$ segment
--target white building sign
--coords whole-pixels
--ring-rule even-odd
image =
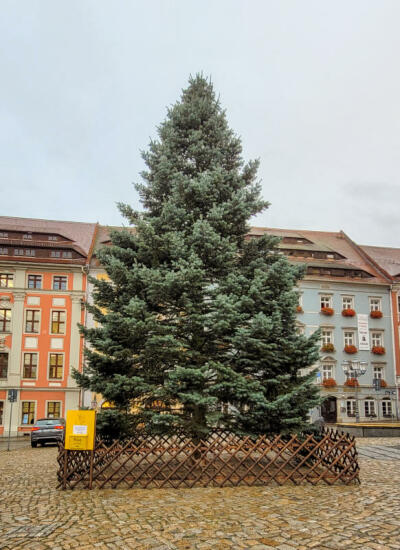
[[[366,351],[370,350],[369,338],[368,319],[368,314],[358,314],[357,316],[358,330],[359,350]]]

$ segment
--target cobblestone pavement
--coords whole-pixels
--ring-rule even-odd
[[[400,471],[398,459],[360,458],[362,484],[358,486],[301,486],[238,488],[202,488],[179,490],[101,490],[57,491],[55,479],[57,448],[36,448],[23,448],[8,452],[0,450],[0,549],[52,550],[77,549],[81,550],[140,549],[166,550],[201,549],[250,549],[254,550],[271,549],[286,550],[327,549],[400,550]],[[400,444],[400,439],[360,439],[360,450],[373,447],[394,447]]]

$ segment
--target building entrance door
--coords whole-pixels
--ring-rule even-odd
[[[321,406],[321,414],[324,419],[326,423],[336,423],[337,419],[337,401],[336,397],[331,396],[324,400]]]

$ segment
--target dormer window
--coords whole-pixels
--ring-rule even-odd
[[[27,233],[23,235],[23,239],[28,240],[32,240],[32,233]]]
[[[0,238],[8,238],[8,233],[6,232],[0,232]]]
[[[8,250],[9,249],[5,248],[0,247],[0,255],[8,255]]]
[[[53,258],[60,258],[61,256],[61,251],[53,250],[50,255]]]
[[[49,241],[57,241],[57,236],[53,235],[49,235],[48,238]]]
[[[70,251],[63,251],[62,256],[64,258],[72,258],[72,252]]]

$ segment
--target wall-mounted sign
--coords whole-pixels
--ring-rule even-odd
[[[358,332],[359,350],[362,351],[369,351],[370,349],[369,337],[368,318],[368,314],[358,314],[357,317],[358,328]]]

